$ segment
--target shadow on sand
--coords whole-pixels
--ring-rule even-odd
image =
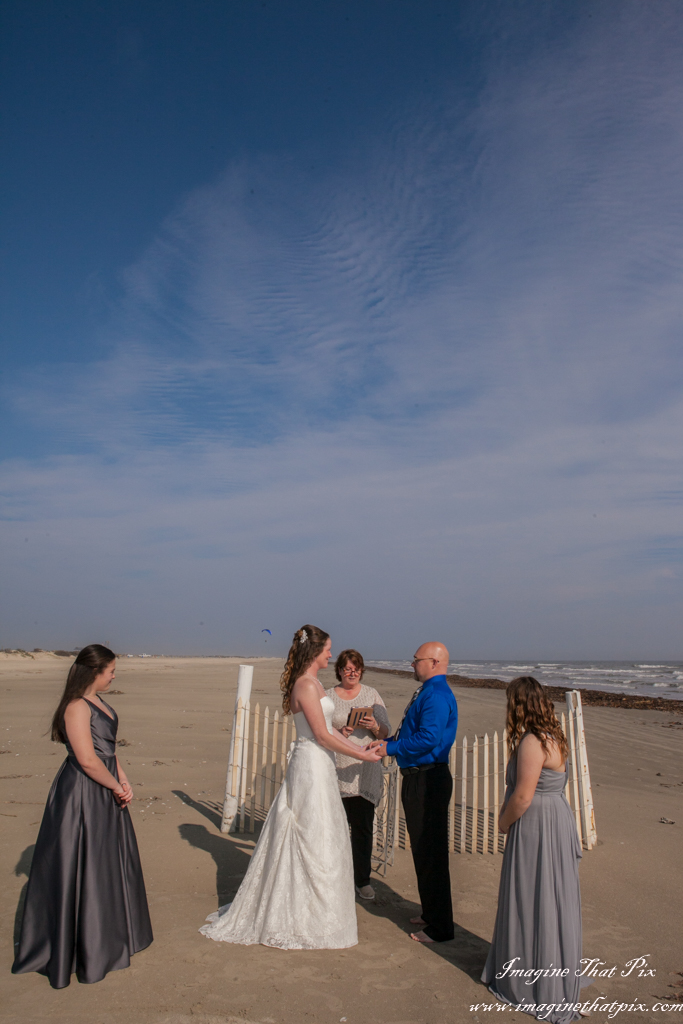
[[[243,878],[248,866],[252,849],[251,842],[247,845],[241,836],[216,834],[200,824],[184,823],[178,827],[181,838],[195,848],[205,851],[213,858],[216,868],[216,893],[219,907],[231,901]],[[182,791],[174,790],[173,793],[186,805],[205,817],[216,829],[220,829],[222,808],[218,804],[207,801],[196,801]]]
[[[216,882],[218,905],[223,905],[232,899],[247,869],[252,851],[251,842],[257,839],[260,829],[257,825],[256,835],[248,837],[239,834],[223,835],[212,832],[203,825],[186,823],[179,826],[180,837],[194,847],[210,854],[216,866]],[[486,960],[490,943],[456,923],[454,940],[444,943],[427,944],[426,948],[478,982]],[[376,901],[358,901],[371,916],[387,918],[406,935],[416,927],[409,924],[409,918],[419,914],[420,906],[416,903],[406,900],[380,877],[373,876],[372,883],[376,893]],[[182,791],[174,790],[174,794],[187,806],[206,818],[216,830],[220,829],[222,806],[216,802],[196,801]]]
[[[478,983],[488,954],[490,943],[455,922],[455,938],[449,942],[424,944],[426,948],[468,975]],[[375,901],[362,901],[363,908],[375,917],[383,917],[390,920],[407,935],[417,930],[416,926],[410,924],[408,919],[419,915],[421,909],[419,904],[406,900],[392,889],[383,879],[373,875],[372,884],[376,894]]]

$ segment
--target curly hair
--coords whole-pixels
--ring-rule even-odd
[[[341,675],[343,670],[349,661],[359,672],[361,681],[365,671],[365,664],[362,656],[356,649],[346,649],[339,654],[336,660],[335,667],[335,675],[337,680],[341,682]]]
[[[63,693],[52,720],[51,727],[51,739],[55,742],[66,743],[67,738],[64,726],[64,714],[66,709],[71,702],[83,696],[84,692],[97,676],[103,672],[116,658],[115,653],[105,646],[97,644],[92,644],[82,649],[77,656],[69,671]]]
[[[537,737],[546,753],[548,753],[548,740],[555,740],[564,760],[568,757],[568,745],[552,703],[537,680],[529,676],[522,676],[512,680],[506,688],[507,704],[506,725],[507,743],[510,756],[515,753],[524,734],[530,733]]]
[[[283,693],[283,710],[284,716],[290,714],[290,699],[293,686],[296,681],[312,663],[315,658],[320,654],[329,638],[329,634],[311,624],[307,624],[295,632],[284,669],[280,679],[280,687]]]

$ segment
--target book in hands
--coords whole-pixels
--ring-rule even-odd
[[[348,726],[354,729],[361,727],[363,718],[368,717],[372,717],[373,713],[373,707],[357,707],[350,710],[347,725]]]

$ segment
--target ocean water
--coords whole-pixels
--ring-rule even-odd
[[[471,677],[493,677],[506,681],[522,675],[531,675],[544,685],[562,686],[577,689],[590,689],[614,693],[678,699],[683,699],[683,663],[592,662],[473,661],[449,663],[449,672]],[[408,661],[378,661],[367,661],[368,666],[408,670],[412,667]]]

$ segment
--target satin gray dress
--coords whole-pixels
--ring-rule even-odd
[[[36,972],[47,976],[53,989],[68,987],[73,972],[81,984],[98,982],[109,972],[130,966],[130,956],[148,946],[153,938],[136,839],[129,811],[119,806],[112,793],[85,774],[67,742],[68,757],[61,766],[50,791],[39,832],[29,876],[19,947],[12,969],[13,974]],[[91,732],[95,751],[112,774],[117,777],[115,750],[118,719],[112,708],[113,719],[89,700],[91,712]]]
[[[554,1024],[568,1024],[581,1018],[572,1005],[581,1001],[580,988],[590,983],[590,979],[580,979],[582,947],[581,906],[578,867],[582,854],[574,817],[564,793],[568,773],[542,768],[531,805],[509,830],[501,871],[498,907],[493,937],[482,980],[501,1002],[530,1007],[525,1011]],[[511,970],[568,969],[566,976],[530,977],[512,976],[504,966],[514,959]],[[514,756],[508,763],[506,801],[516,786],[517,760]],[[548,1014],[545,1010],[535,1012],[528,1004],[554,1004],[556,1008]]]

